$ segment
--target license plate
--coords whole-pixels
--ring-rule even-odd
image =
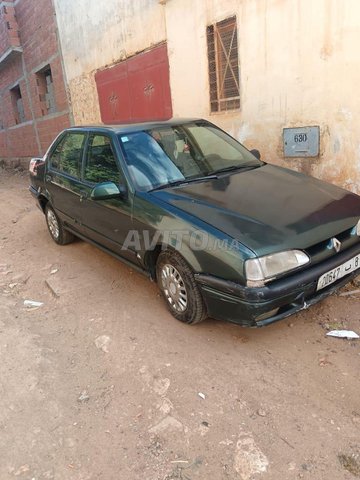
[[[360,267],[360,254],[359,254],[343,264],[331,270],[324,274],[319,278],[317,286],[317,290],[324,288],[331,284],[335,282],[339,279],[354,271]]]

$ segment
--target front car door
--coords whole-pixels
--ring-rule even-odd
[[[139,263],[136,256],[136,252],[123,248],[125,240],[132,227],[132,195],[129,189],[124,197],[96,201],[91,199],[91,192],[95,185],[104,182],[113,182],[119,185],[126,185],[126,181],[121,169],[111,137],[103,133],[93,132],[89,136],[84,158],[83,177],[83,190],[86,190],[86,198],[83,199],[81,209],[81,223],[87,237],[115,253],[136,264]]]
[[[45,176],[47,189],[51,204],[65,225],[69,225],[74,230],[81,232],[80,217],[80,200],[82,193],[81,171],[84,148],[87,133],[84,131],[66,131],[59,139],[49,153],[46,166]]]

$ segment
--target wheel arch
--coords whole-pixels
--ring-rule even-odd
[[[150,273],[151,280],[156,280],[156,266],[158,258],[161,252],[166,250],[170,251],[175,252],[181,256],[188,265],[191,270],[195,273],[201,271],[200,265],[193,252],[190,248],[184,248],[184,244],[182,249],[176,249],[173,245],[161,243],[158,243],[153,250],[149,250],[145,253],[144,262],[147,269]]]
[[[39,198],[38,199],[39,204],[43,213],[45,214],[46,207],[49,202],[49,199],[44,195],[40,194]]]

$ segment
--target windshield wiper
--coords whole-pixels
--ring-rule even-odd
[[[163,189],[184,185],[195,182],[207,180],[215,179],[219,178],[216,175],[212,173],[206,176],[205,176],[189,178],[186,178],[182,180],[172,181],[154,188],[148,191],[150,192]]]
[[[245,165],[238,165],[236,166],[234,165],[215,170],[210,172],[210,174],[215,174],[229,172],[233,171],[246,169],[251,168],[257,168],[261,166],[262,165],[247,164],[243,164]]]

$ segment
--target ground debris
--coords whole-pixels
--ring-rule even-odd
[[[333,330],[329,332],[325,335],[339,338],[356,339],[360,338],[358,334],[353,331],[349,330]]]
[[[240,476],[242,480],[249,480],[253,479],[255,474],[266,472],[269,464],[268,459],[256,444],[252,434],[248,432],[241,432],[236,445],[236,452],[234,462],[234,469]]]
[[[53,298],[60,298],[60,296],[58,292],[56,290],[51,284],[49,281],[50,280],[45,280],[45,284],[48,288],[53,296],[55,297]]]
[[[30,471],[30,468],[28,464],[25,464],[20,467],[14,472],[14,476],[19,476]]]
[[[43,306],[43,302],[36,301],[30,300],[24,300],[24,306],[28,308],[29,309],[36,309],[42,306]]]
[[[257,411],[257,415],[262,416],[260,417],[265,417],[267,415],[265,410],[261,408],[260,407]]]
[[[156,425],[150,428],[149,431],[151,433],[158,434],[163,432],[167,430],[170,431],[179,431],[184,429],[183,424],[172,416],[167,416],[161,421]]]
[[[109,336],[105,335],[100,335],[102,336],[97,337],[94,342],[96,347],[106,353],[110,352],[109,351],[109,345],[111,340]]]
[[[344,454],[339,454],[338,457],[340,463],[343,467],[345,469],[352,474],[357,477],[360,478],[360,460],[359,455],[355,454],[348,455]]]
[[[90,399],[90,397],[87,391],[85,390],[83,390],[79,396],[77,400],[80,403],[85,403],[89,401]]]

